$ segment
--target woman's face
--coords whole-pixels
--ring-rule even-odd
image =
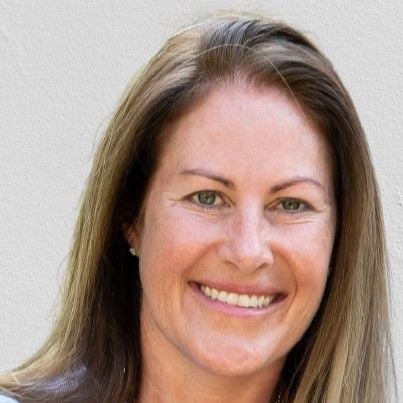
[[[132,235],[128,235],[129,242],[138,248],[143,296],[141,311],[142,343],[150,344],[160,357],[174,357],[215,374],[246,375],[282,367],[286,356],[308,328],[320,304],[327,278],[335,231],[336,209],[328,147],[319,129],[305,117],[295,101],[289,100],[279,89],[258,90],[239,85],[216,88],[163,132],[168,140],[162,152],[161,163],[151,183],[145,202],[145,210]]]

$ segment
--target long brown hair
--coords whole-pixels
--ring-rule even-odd
[[[336,185],[338,220],[330,274],[322,304],[310,328],[289,355],[278,388],[283,388],[283,400],[291,402],[387,402],[391,358],[389,327],[388,284],[383,223],[377,184],[364,133],[349,95],[329,62],[305,36],[286,25],[257,16],[229,15],[211,17],[172,36],[130,84],[108,127],[95,155],[92,169],[84,191],[67,267],[67,275],[59,313],[52,333],[40,351],[25,364],[0,378],[0,389],[24,401],[81,401],[114,402],[134,401],[141,381],[141,358],[139,324],[141,293],[137,258],[130,255],[121,228],[124,223],[131,223],[139,214],[147,187],[158,163],[158,156],[164,144],[161,129],[217,83],[239,80],[258,87],[279,86],[295,100],[303,112],[319,124],[332,150]]]

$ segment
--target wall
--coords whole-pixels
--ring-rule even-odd
[[[402,0],[378,1],[254,1],[252,8],[247,1],[174,0],[169,2],[157,1],[121,1],[91,0],[83,2],[73,1],[36,0],[10,1],[0,0],[0,111],[0,372],[13,367],[31,355],[43,342],[51,327],[80,194],[90,167],[93,150],[110,116],[131,76],[157,49],[168,35],[195,17],[216,9],[229,7],[258,12],[262,11],[297,26],[309,35],[331,59],[354,100],[367,134],[381,189],[389,244],[392,275],[393,321],[398,379],[403,380],[403,278],[402,270],[403,198],[402,76],[403,8]]]

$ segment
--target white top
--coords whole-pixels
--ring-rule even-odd
[[[8,397],[2,394],[0,394],[0,403],[18,403],[18,401],[10,397]]]

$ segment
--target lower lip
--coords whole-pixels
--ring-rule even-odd
[[[276,299],[267,306],[259,308],[247,308],[229,304],[218,300],[214,300],[208,297],[200,290],[199,285],[194,282],[190,282],[189,285],[193,291],[196,297],[204,304],[211,308],[219,311],[226,314],[231,315],[242,317],[251,317],[260,316],[268,313],[274,310],[283,302],[285,298],[283,296]]]

